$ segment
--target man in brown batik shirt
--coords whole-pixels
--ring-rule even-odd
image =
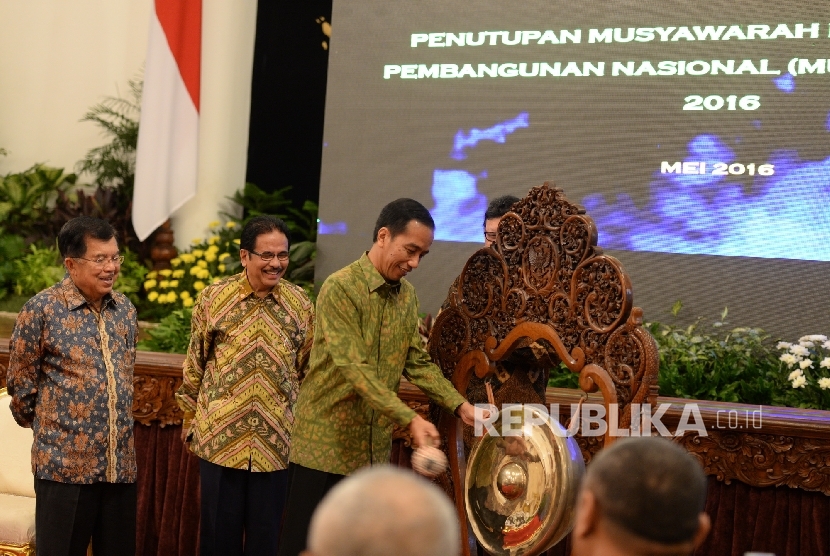
[[[136,493],[136,460],[133,435],[133,372],[138,328],[135,308],[125,296],[112,290],[122,262],[114,228],[104,220],[80,216],[66,223],[59,233],[58,244],[67,273],[62,281],[32,297],[20,311],[12,334],[7,384],[14,418],[21,426],[33,429],[32,467],[35,478],[36,506],[36,543],[38,556],[84,556],[91,539],[95,556],[133,556],[135,551]]]

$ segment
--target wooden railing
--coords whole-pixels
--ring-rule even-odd
[[[661,420],[670,432],[675,432],[684,412],[690,404],[696,404],[697,412],[690,414],[701,419],[707,435],[690,432],[673,438],[701,461],[707,473],[728,484],[737,480],[755,487],[782,486],[830,494],[830,412],[823,411],[658,397],[657,405],[668,404]],[[138,351],[135,371],[134,415],[137,422],[146,425],[157,422],[162,426],[181,424],[181,414],[172,395],[181,383],[183,355]],[[581,391],[567,389],[547,388],[547,404],[558,404],[564,421],[570,414],[572,404],[576,405],[583,396]],[[427,398],[419,389],[404,380],[399,391],[400,398],[425,418],[428,412]],[[9,357],[8,339],[0,339],[0,387],[4,386]],[[393,438],[408,445],[410,441],[406,430],[396,430]],[[589,441],[581,445],[586,459],[590,460],[594,450]],[[602,398],[597,395],[589,395],[587,401],[602,404]]]

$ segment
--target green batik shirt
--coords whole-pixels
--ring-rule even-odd
[[[388,463],[391,451],[391,436],[394,424],[406,427],[417,414],[397,397],[402,374],[450,413],[465,401],[424,352],[418,332],[418,303],[413,286],[405,280],[395,285],[387,283],[364,254],[359,260],[333,274],[324,282],[317,300],[317,317],[307,376],[302,384],[296,406],[290,461],[308,468],[345,475],[367,465]]]

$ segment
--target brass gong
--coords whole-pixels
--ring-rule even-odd
[[[584,459],[577,443],[556,420],[549,417],[542,407],[525,406],[504,406],[501,415],[484,434],[471,451],[466,469],[465,494],[466,512],[474,534],[487,552],[495,556],[534,556],[546,550],[564,538],[572,528],[579,486],[585,471]]]

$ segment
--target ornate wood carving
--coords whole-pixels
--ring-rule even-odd
[[[544,389],[551,364],[563,363],[573,372],[580,374],[579,386],[586,392],[601,392],[606,409],[613,403],[619,404],[620,426],[627,427],[631,419],[631,405],[656,402],[659,358],[655,342],[642,325],[642,310],[633,307],[630,281],[621,264],[597,247],[597,228],[584,209],[568,201],[562,191],[545,184],[532,190],[499,221],[497,241],[490,247],[480,249],[471,256],[451,288],[430,336],[429,352],[453,385],[473,403],[483,402],[481,387],[484,378],[494,376],[508,392],[510,383],[542,377],[541,389],[516,389],[515,393],[503,392],[500,403],[544,402]],[[465,457],[459,425],[442,417],[442,433],[446,435],[453,487],[452,494],[463,530],[467,524],[462,491]],[[580,445],[590,457],[600,446],[585,438]],[[474,550],[469,542],[464,547],[465,556]],[[613,442],[609,432],[602,444]]]
[[[452,287],[433,328],[429,346],[431,357],[465,394],[468,380],[477,383],[471,372],[479,378],[499,372],[500,362],[508,362],[517,350],[533,346],[546,352],[548,358],[535,366],[543,366],[561,361],[572,371],[580,374],[580,385],[587,392],[601,391],[606,404],[618,403],[620,407],[620,426],[627,426],[630,421],[630,403],[655,403],[659,360],[655,342],[642,326],[642,310],[633,306],[630,280],[619,262],[596,246],[597,232],[595,224],[582,208],[568,201],[563,192],[546,184],[533,189],[504,216],[499,225],[497,240],[491,248],[483,248],[472,255]],[[534,363],[526,361],[525,369],[534,372]]]
[[[794,436],[758,434],[743,432],[707,430],[708,436],[701,436],[696,433],[688,433],[674,440],[698,458],[708,475],[712,475],[729,485],[733,479],[758,487],[783,485],[810,491],[818,491],[830,496],[830,443],[827,439],[807,438]]]
[[[136,422],[147,425],[158,420],[161,426],[181,424],[183,415],[178,407],[174,394],[183,381],[182,371],[184,359],[184,355],[147,352],[138,351],[136,360],[134,382],[134,394],[133,411]]]
[[[174,395],[177,389],[182,383],[182,378],[147,375],[142,374],[134,376],[134,392],[133,413],[135,421],[148,426],[154,421],[159,421],[161,426],[181,424],[183,416],[176,402]]]

